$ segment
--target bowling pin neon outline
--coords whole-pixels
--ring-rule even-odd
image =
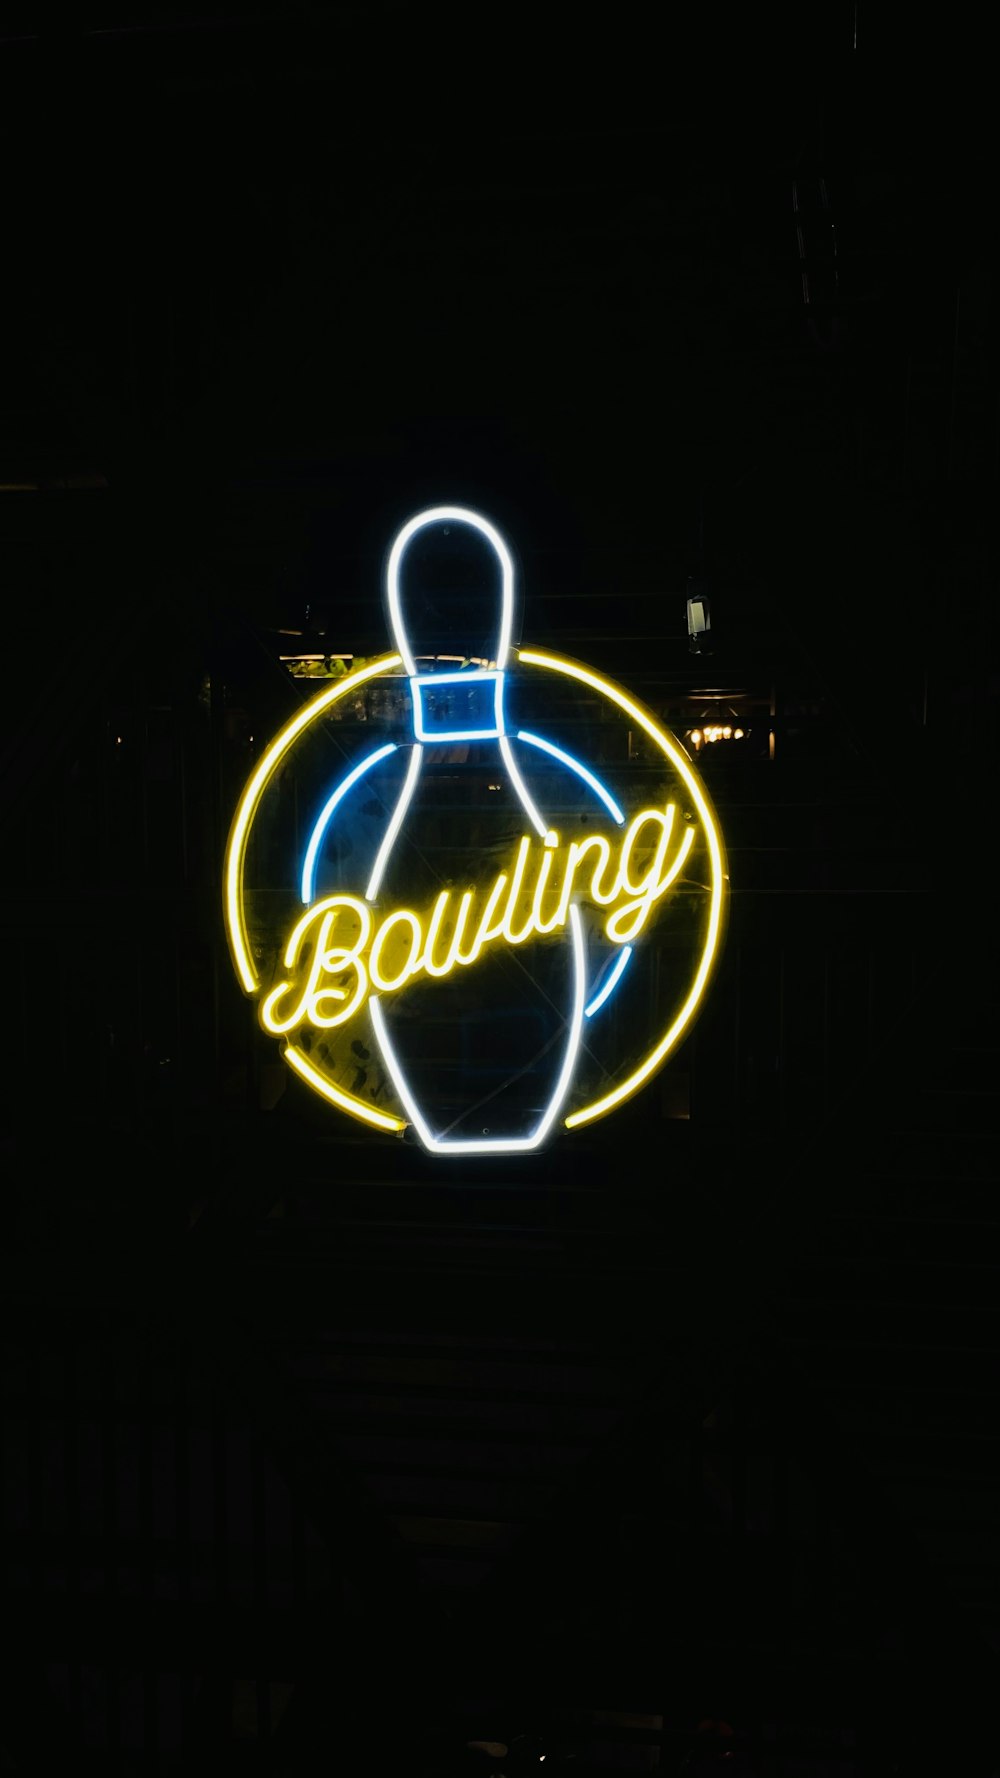
[[[488,540],[501,565],[501,615],[496,655],[492,670],[475,672],[476,681],[495,680],[494,725],[473,731],[476,739],[496,739],[511,782],[532,826],[546,844],[555,843],[518,770],[505,729],[503,702],[503,674],[509,650],[513,618],[513,563],[503,539],[489,522],[467,508],[439,505],[411,517],[394,539],[387,567],[387,600],[393,637],[411,683],[415,736],[422,728],[422,687],[453,683],[464,675],[418,675],[402,611],[399,578],[404,552],[416,534],[434,523],[466,523]],[[391,1043],[377,995],[369,999],[372,1022],[390,1078],[425,1147],[435,1152],[477,1153],[526,1151],[541,1145],[568,1092],[579,1047],[584,1012],[585,958],[579,910],[571,909],[574,976],[573,1006],[564,1061],[550,1101],[531,1136],[519,1138],[450,1138],[433,1134],[421,1113]],[[424,744],[415,739],[408,772],[364,895],[369,902],[376,898],[393,847],[420,776]]]

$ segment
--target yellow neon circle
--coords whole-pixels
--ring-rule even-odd
[[[684,782],[702,822],[711,864],[711,894],[706,938],[689,993],[675,1018],[623,1083],[565,1118],[563,1126],[569,1130],[602,1117],[635,1093],[651,1077],[687,1028],[703,995],[721,940],[726,879],[724,849],[714,813],[686,754],[643,706],[609,679],[573,659],[539,650],[512,650],[518,662],[557,672],[587,685],[617,705],[637,725],[643,729]],[[260,801],[278,766],[298,738],[322,712],[375,676],[390,674],[403,664],[399,654],[391,652],[328,687],[300,709],[269,744],[244,789],[231,824],[224,866],[224,919],[233,962],[246,994],[253,994],[261,984],[251,955],[244,908],[244,874],[247,844]],[[406,1120],[377,1110],[325,1079],[297,1044],[286,1043],[283,1057],[314,1090],[353,1116],[376,1127],[399,1132],[406,1128]]]

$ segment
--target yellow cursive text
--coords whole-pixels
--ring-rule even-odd
[[[309,907],[294,927],[282,957],[287,976],[264,997],[259,1015],[264,1028],[278,1036],[305,1024],[327,1029],[344,1023],[358,1010],[370,990],[391,993],[419,975],[441,977],[475,962],[486,946],[502,940],[513,946],[565,927],[571,902],[582,897],[607,910],[604,928],[613,944],[633,943],[645,926],[653,908],[677,878],[696,836],[693,824],[677,824],[675,805],[641,810],[626,827],[615,857],[609,839],[597,832],[562,848],[557,832],[548,831],[542,844],[528,836],[521,837],[511,869],[499,872],[485,895],[468,888],[455,899],[450,888],[439,893],[426,919],[411,908],[398,908],[377,919],[375,906],[349,894],[326,897]]]

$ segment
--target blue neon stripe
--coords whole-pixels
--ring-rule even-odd
[[[301,885],[301,901],[307,906],[313,897],[316,860],[327,828],[337,806],[348,791],[369,769],[396,750],[396,743],[389,743],[374,751],[349,772],[333,793],[318,818],[309,840],[304,858]]]
[[[625,819],[624,814],[606,787],[579,761],[555,745],[527,731],[518,730],[517,739],[541,749],[559,760],[589,785],[600,798],[616,822],[621,825]]]
[[[632,953],[632,946],[624,946],[600,991],[585,1009],[585,1017],[592,1017],[608,999],[619,982]]]

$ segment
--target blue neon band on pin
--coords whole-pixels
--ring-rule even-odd
[[[469,740],[497,739],[504,734],[503,691],[503,673],[492,670],[473,670],[464,672],[416,675],[410,677],[415,739],[429,744]],[[457,726],[445,729],[429,726],[424,697],[425,690],[436,691],[445,686],[485,685],[490,683],[494,686],[492,721],[472,726]]]

